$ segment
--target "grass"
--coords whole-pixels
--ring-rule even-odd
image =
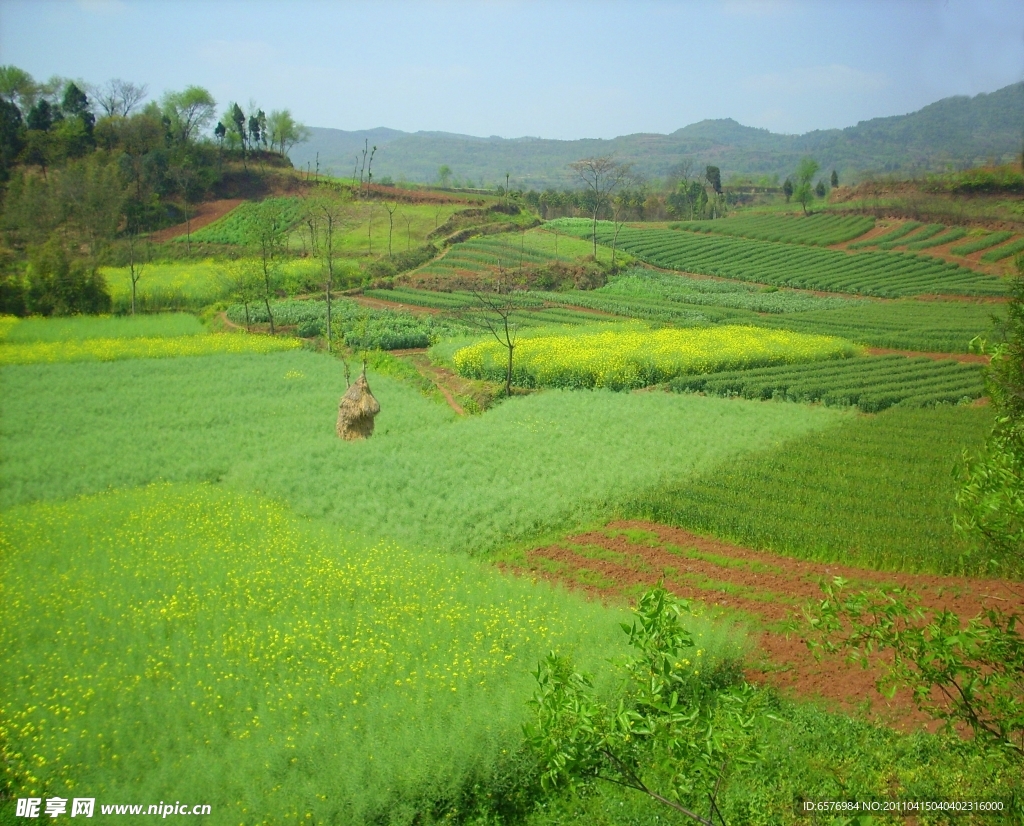
[[[3,513],[0,542],[0,744],[14,796],[96,796],[98,803],[188,800],[212,804],[211,823],[411,823],[416,813],[457,808],[513,761],[533,684],[530,669],[551,649],[572,653],[596,668],[623,652],[618,614],[558,590],[503,576],[461,558],[417,553],[381,542],[365,548],[332,530],[295,517],[288,508],[261,496],[234,493],[212,485],[160,485],[61,502],[25,505]],[[728,641],[695,619],[713,653],[728,654]]]
[[[980,260],[984,263],[993,264],[1018,254],[1024,251],[1024,237],[1020,237],[1013,241],[993,248],[983,254]]]
[[[182,313],[131,316],[75,316],[63,318],[34,318],[18,319],[9,317],[0,331],[0,343],[68,342],[102,338],[150,338],[198,335],[204,332],[203,324],[194,316]]]
[[[341,362],[319,354],[297,351],[263,355],[210,356],[198,372],[190,360],[177,359],[7,367],[0,374],[5,391],[0,406],[0,507],[41,499],[54,499],[159,481],[222,481],[236,490],[260,490],[291,503],[300,514],[318,517],[371,538],[388,537],[405,546],[480,553],[551,529],[576,527],[608,513],[630,493],[709,469],[747,450],[776,443],[834,424],[842,415],[828,410],[656,393],[552,392],[512,399],[484,415],[455,422],[450,408],[425,399],[418,391],[370,371],[370,385],[382,408],[371,441],[343,444],[334,433],[338,399],[345,387]]]
[[[586,329],[570,335],[541,335],[521,339],[514,349],[513,380],[517,386],[586,388],[605,387],[617,390],[650,386],[684,374],[701,374],[744,367],[846,357],[855,354],[853,346],[841,339],[745,327],[717,327],[683,330],[667,329],[653,330],[639,325],[627,329],[592,332]],[[499,381],[507,375],[507,349],[496,340],[486,339],[456,352],[453,357],[454,368],[464,377]]]
[[[964,450],[977,451],[992,425],[989,411],[970,407],[894,408],[874,416],[850,419],[840,427],[744,457],[709,474],[652,488],[634,501],[625,513],[725,538],[743,545],[806,559],[861,565],[878,569],[946,573],[976,572],[986,566],[953,532],[954,494],[958,485],[952,474]]]

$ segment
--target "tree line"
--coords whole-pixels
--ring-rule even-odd
[[[288,165],[287,151],[309,133],[286,109],[266,114],[253,103],[245,109],[232,101],[217,122],[217,103],[209,91],[195,84],[147,102],[147,86],[114,78],[101,87],[57,77],[40,83],[16,66],[0,66],[0,231],[0,312],[55,314],[105,311],[110,300],[97,267],[127,255],[134,260],[138,237],[162,227],[190,221],[193,206],[218,188],[240,160],[247,175],[249,160]]]

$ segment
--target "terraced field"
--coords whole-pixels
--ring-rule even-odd
[[[776,399],[800,402],[819,402],[833,406],[855,405],[863,412],[878,412],[897,404],[908,407],[921,407],[938,404],[955,404],[978,398],[985,392],[980,367],[949,360],[940,361],[892,355],[732,371],[673,379],[669,384],[673,390],[757,399]]]
[[[618,245],[635,257],[660,267],[774,285],[894,298],[930,294],[985,296],[1002,296],[1007,292],[1001,279],[929,257],[900,253],[866,252],[851,254],[842,251],[738,238],[714,237],[670,230],[623,227],[618,236]],[[598,222],[598,241],[608,244],[614,233],[608,222]],[[574,224],[565,224],[566,230],[572,229],[582,237],[587,233]]]
[[[669,225],[671,229],[742,237],[766,241],[790,243],[814,246],[828,246],[849,241],[869,232],[875,225],[874,218],[863,216],[842,216],[825,213],[817,213],[807,216],[769,214],[729,217],[721,220],[681,222]]]

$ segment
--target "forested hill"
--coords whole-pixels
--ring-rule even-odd
[[[803,155],[813,155],[825,170],[837,169],[843,182],[852,182],[869,174],[915,175],[922,172],[1011,160],[1020,155],[1024,133],[1024,81],[987,94],[946,98],[908,115],[872,119],[844,129],[820,130],[795,137],[744,126],[731,119],[705,120],[668,134],[635,134],[607,140],[591,139],[567,141],[532,138],[483,138],[439,132],[408,133],[384,128],[352,132],[314,127],[310,141],[295,147],[290,154],[297,167],[315,164],[318,152],[321,170],[331,170],[335,175],[349,176],[366,141],[378,147],[373,164],[374,178],[434,182],[442,165],[450,166],[453,182],[476,186],[491,186],[510,173],[516,186],[541,188],[574,184],[565,165],[582,157],[613,153],[619,160],[632,161],[647,177],[662,178],[679,162],[689,158],[699,170],[709,163],[720,167],[726,180],[734,174],[787,177]]]

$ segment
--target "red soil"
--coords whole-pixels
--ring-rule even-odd
[[[150,237],[153,241],[162,242],[186,235],[189,225],[193,233],[219,219],[245,201],[242,199],[224,199],[206,202],[196,205],[196,211],[188,224],[184,223],[152,233]]]
[[[1024,589],[1003,581],[878,572],[841,565],[807,562],[743,548],[678,529],[645,522],[613,522],[607,528],[567,538],[562,542],[530,551],[516,572],[568,585],[604,602],[623,603],[664,577],[665,586],[679,596],[704,603],[714,611],[737,612],[748,621],[758,646],[747,675],[751,681],[769,683],[786,692],[823,699],[828,705],[848,711],[867,710],[871,717],[903,728],[921,726],[927,719],[915,708],[909,693],[887,698],[876,690],[875,683],[886,660],[876,657],[868,670],[835,656],[817,661],[803,639],[809,627],[801,618],[801,608],[821,596],[819,583],[840,576],[850,581],[850,589],[898,585],[914,591],[926,611],[949,609],[966,619],[995,606],[1007,612],[1024,612]],[[645,531],[658,538],[633,535],[635,543],[626,532]]]

